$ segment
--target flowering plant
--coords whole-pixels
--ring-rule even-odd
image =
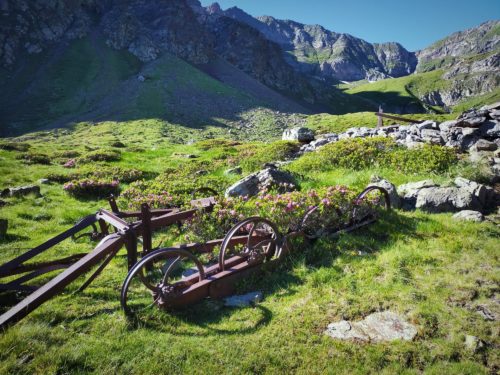
[[[119,181],[117,180],[108,181],[91,179],[82,179],[80,180],[74,180],[67,183],[63,186],[63,189],[73,196],[78,197],[90,197],[95,198],[106,197],[112,194],[118,194],[119,190]]]

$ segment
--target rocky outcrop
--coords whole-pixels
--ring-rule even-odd
[[[295,141],[303,143],[308,143],[314,140],[315,136],[314,137],[314,132],[310,129],[303,127],[296,127],[294,128],[285,130],[282,136],[282,140],[293,141]]]
[[[36,185],[27,185],[29,186],[25,186],[13,187],[7,188],[1,191],[0,194],[1,197],[20,197],[25,196],[31,194],[33,194],[38,197],[41,196],[40,191],[40,187]]]
[[[489,212],[494,210],[499,205],[499,196],[493,189],[484,185],[462,178],[456,178],[453,185],[449,186],[440,186],[429,180],[402,185],[397,189],[405,209],[413,209],[417,208],[432,213],[448,212],[469,211]],[[467,214],[463,213],[459,217]]]
[[[290,173],[277,169],[273,167],[269,167],[259,172],[252,174],[237,182],[228,188],[225,193],[225,197],[238,196],[246,196],[250,197],[255,196],[260,192],[275,189],[282,192],[287,192],[295,190],[296,186],[294,178]]]
[[[496,31],[500,25],[500,21],[488,21],[476,27],[455,33],[441,40],[422,50],[417,52],[418,64],[417,71],[426,71],[438,68],[446,68],[455,65],[458,59],[466,56],[483,54],[500,49],[500,35]]]
[[[369,185],[366,187],[379,187],[384,189],[389,195],[389,197],[391,208],[400,208],[401,202],[400,198],[397,191],[396,186],[389,181],[382,178],[378,176],[372,176]]]

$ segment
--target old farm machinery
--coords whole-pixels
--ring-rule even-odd
[[[46,301],[63,291],[65,287],[79,277],[97,267],[77,291],[82,291],[100,274],[122,247],[126,247],[129,271],[121,290],[121,305],[127,316],[134,316],[138,311],[153,305],[166,308],[175,308],[188,305],[208,297],[220,298],[234,293],[236,281],[246,277],[267,263],[279,261],[289,251],[291,238],[301,236],[311,239],[333,235],[343,231],[350,231],[375,221],[380,210],[391,209],[387,191],[378,187],[369,187],[359,194],[350,212],[338,212],[339,217],[348,218],[343,222],[333,220],[326,224],[319,223],[317,219],[319,208],[314,206],[306,213],[297,228],[291,228],[285,233],[281,233],[273,222],[261,217],[251,217],[237,223],[223,238],[201,243],[186,244],[167,248],[153,249],[152,242],[154,232],[171,226],[178,225],[192,218],[199,210],[211,211],[216,203],[215,197],[192,200],[190,209],[182,210],[178,208],[160,209],[150,209],[145,203],[138,212],[120,211],[113,197],[109,199],[111,210],[102,209],[96,214],[85,217],[70,229],[0,266],[0,293],[11,292],[31,293],[0,316],[0,327],[4,328],[20,320]],[[53,261],[34,263],[32,259],[65,240],[79,238],[90,227],[90,237],[99,242],[91,252],[84,254],[77,254]],[[56,270],[64,270],[41,286],[34,286],[32,281]],[[216,261],[203,264],[204,255],[217,254]],[[137,251],[142,241],[142,252]]]

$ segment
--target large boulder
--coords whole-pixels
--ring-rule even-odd
[[[261,171],[250,175],[237,182],[228,188],[225,193],[225,197],[238,196],[256,196],[260,192],[265,190],[276,189],[282,192],[292,191],[296,189],[295,181],[292,175],[288,172],[273,168],[267,168]]]
[[[378,176],[372,176],[370,182],[370,184],[366,187],[370,187],[374,186],[379,187],[384,189],[388,192],[391,206],[393,208],[400,208],[400,198],[396,189],[395,185],[388,181]]]
[[[424,189],[439,186],[433,182],[435,181],[429,180],[422,181],[400,185],[397,189],[399,195],[401,200],[401,206],[405,209],[414,209],[416,205],[417,196],[422,189]]]
[[[469,209],[473,209],[477,210],[482,208],[477,200],[470,191],[456,187],[432,187],[421,190],[418,194],[415,207],[431,213],[450,212],[454,212]]]
[[[307,143],[313,141],[315,138],[314,133],[311,129],[304,127],[296,127],[294,128],[285,130],[282,136],[282,140],[293,141],[297,141],[303,143]]]

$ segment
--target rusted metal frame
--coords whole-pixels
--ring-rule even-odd
[[[96,217],[95,215],[91,215],[84,218],[78,223],[74,226],[66,231],[50,239],[44,243],[26,252],[6,263],[0,266],[0,277],[4,277],[10,274],[8,273],[17,268],[24,262],[38,255],[56,245],[87,227],[91,225],[97,221]]]
[[[129,229],[129,223],[119,217],[115,214],[104,209],[101,209],[96,216],[98,220],[102,220],[114,227],[118,232],[124,233],[125,231]]]
[[[222,272],[218,272],[208,276],[203,280],[193,284],[184,290],[182,290],[176,298],[168,303],[165,307],[172,308],[184,306],[195,303],[209,296],[214,296],[214,298],[219,298],[224,295],[227,295],[227,289],[234,289],[235,279],[238,279],[247,275],[246,270],[252,269],[252,271],[257,270],[263,264],[251,265],[248,262],[244,261],[231,266]],[[211,293],[212,289],[219,289],[219,292],[215,291]],[[221,290],[226,290],[226,293],[221,293]],[[197,274],[191,276],[198,278]]]
[[[151,218],[151,214],[148,205],[145,203],[141,205],[142,226],[141,224],[142,231],[143,245],[143,249],[142,256],[147,255],[152,249],[152,239]]]
[[[150,212],[151,216],[159,216],[173,213],[181,211],[177,208],[172,208],[170,209],[150,209]],[[116,215],[121,218],[137,218],[138,220],[142,220],[142,214],[141,212],[129,211],[123,211]]]
[[[95,249],[61,273],[39,288],[2,315],[0,317],[0,329],[8,325],[20,320],[49,299],[63,291],[65,287],[77,278],[88,271],[94,266],[104,259],[108,255],[120,249],[124,243],[123,237],[118,234],[112,234],[103,239]]]
[[[0,278],[12,276],[23,273],[36,270],[55,265],[64,265],[67,267],[73,263],[77,261],[88,253],[82,253],[80,254],[75,254],[67,257],[52,261],[36,263],[25,264],[21,265],[10,271],[5,275],[0,277]]]
[[[43,268],[38,269],[30,273],[11,281],[4,284],[0,284],[0,289],[5,290],[18,290],[17,287],[22,287],[26,286],[22,284],[44,274],[69,267],[71,265],[55,264],[53,265],[47,266]],[[28,286],[37,289],[39,286]]]
[[[138,258],[137,245],[137,237],[138,235],[136,231],[130,228],[124,235],[124,244],[126,248],[127,252],[127,256],[128,270],[130,271],[137,262]]]
[[[110,253],[101,264],[87,280],[77,289],[76,293],[78,293],[82,292],[91,284],[110,262],[114,257],[120,249],[121,248],[116,248],[116,250]]]
[[[399,121],[407,122],[408,123],[412,123],[416,124],[424,122],[424,120],[414,120],[401,117],[377,112],[374,114],[380,118],[387,118]]]

